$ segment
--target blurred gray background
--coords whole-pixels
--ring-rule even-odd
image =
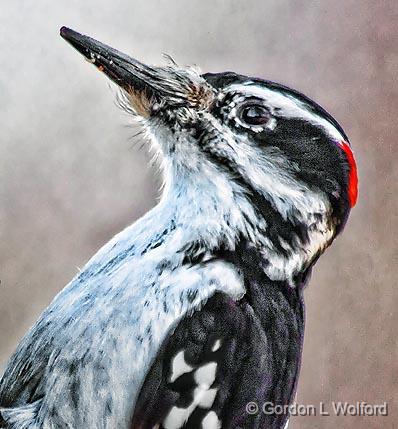
[[[344,233],[319,261],[306,294],[307,325],[302,369],[297,398],[298,403],[318,405],[321,400],[331,410],[331,401],[389,403],[389,417],[294,417],[290,428],[398,428],[397,265],[397,155],[396,137],[398,133],[398,1],[342,0],[313,2],[300,0],[193,1],[171,0],[141,2],[128,0],[8,1],[2,0],[0,16],[0,312],[0,368],[19,340],[54,296],[101,245],[155,204],[158,193],[158,180],[147,162],[147,153],[131,137],[134,133],[128,117],[114,106],[115,92],[100,74],[58,36],[59,26],[66,25],[95,37],[150,63],[162,63],[161,52],[169,53],[181,64],[197,64],[205,71],[235,71],[279,81],[302,91],[317,100],[339,120],[349,135],[356,154],[360,176],[360,198]]]

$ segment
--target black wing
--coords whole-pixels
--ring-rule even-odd
[[[257,289],[261,296],[253,296],[257,290],[250,290],[251,304],[247,296],[238,302],[222,293],[215,294],[200,310],[182,320],[164,342],[145,380],[136,405],[132,425],[133,429],[163,428],[168,429],[187,428],[191,429],[244,428],[283,428],[289,414],[267,414],[260,411],[265,402],[281,405],[289,404],[294,393],[301,351],[302,331],[302,314],[301,299],[287,299],[282,289],[273,284],[271,290],[264,287]]]

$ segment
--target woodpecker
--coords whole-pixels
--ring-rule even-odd
[[[68,285],[55,298],[20,343],[7,365],[0,384],[0,427],[24,429],[43,428],[150,429],[284,428],[290,413],[264,412],[264,405],[287,406],[294,400],[301,358],[304,330],[303,291],[315,262],[342,229],[357,198],[357,169],[348,138],[339,124],[323,108],[299,92],[270,81],[229,72],[200,74],[198,70],[172,63],[162,67],[146,65],[98,41],[63,27],[60,35],[121,88],[123,103],[144,130],[160,161],[164,179],[163,193],[157,206],[106,243]]]

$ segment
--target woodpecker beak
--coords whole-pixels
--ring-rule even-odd
[[[198,74],[186,69],[179,69],[175,67],[153,67],[145,65],[127,55],[96,40],[63,26],[60,30],[60,35],[86,58],[89,62],[93,64],[121,88],[125,91],[134,110],[142,117],[148,117],[153,113],[154,107],[164,103],[176,107],[188,105],[192,107],[210,104],[214,97],[214,91]]]

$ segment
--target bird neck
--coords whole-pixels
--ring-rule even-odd
[[[212,254],[223,248],[233,252],[244,240],[245,246],[251,246],[259,251],[261,258],[257,269],[261,268],[270,281],[286,282],[292,287],[304,284],[311,266],[333,238],[333,231],[328,228],[327,213],[313,213],[310,206],[305,214],[296,210],[296,218],[288,218],[279,213],[268,200],[259,194],[253,198],[233,182],[221,175],[213,175],[211,181],[206,174],[187,175],[179,174],[169,174],[158,209],[156,219],[171,219],[181,233],[181,240],[186,247],[194,247],[202,253]]]

